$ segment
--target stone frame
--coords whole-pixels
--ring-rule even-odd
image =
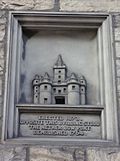
[[[22,39],[22,28],[32,29],[41,28],[72,28],[91,28],[99,30],[97,36],[98,42],[99,61],[100,75],[100,91],[101,95],[100,96],[101,106],[89,107],[92,109],[88,109],[89,113],[93,108],[97,113],[101,109],[102,134],[102,140],[79,140],[64,141],[68,144],[74,144],[72,143],[81,144],[92,144],[96,145],[106,144],[108,145],[119,144],[118,129],[117,109],[116,92],[115,78],[114,57],[114,49],[112,45],[113,40],[112,29],[112,18],[109,14],[95,13],[53,13],[41,12],[11,11],[9,15],[8,31],[7,44],[7,57],[5,79],[5,90],[4,101],[3,122],[2,137],[2,141],[8,142],[10,141],[14,142],[27,143],[36,143],[40,141],[40,139],[25,139],[17,138],[17,122],[18,116],[17,118],[18,113],[21,109],[19,106],[17,112],[15,112],[16,106],[14,105],[18,102],[19,88],[16,92],[16,86],[19,87],[19,76],[20,58]],[[60,144],[65,142],[63,141],[62,143],[59,139],[54,141]],[[50,139],[47,140],[53,143]],[[22,105],[24,106],[24,111],[26,105]],[[45,143],[45,139],[44,141],[41,143]],[[16,93],[16,98],[14,97]]]

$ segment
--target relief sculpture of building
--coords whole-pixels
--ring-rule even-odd
[[[86,81],[84,77],[85,76],[78,76],[77,74],[73,73],[72,72],[70,76],[67,75],[67,67],[64,62],[61,55],[59,55],[56,62],[53,67],[53,76],[48,76],[50,75],[46,72],[44,76],[42,76],[36,75],[33,81],[32,80],[33,92],[33,102],[36,104],[60,104],[77,105],[85,105],[86,103]]]

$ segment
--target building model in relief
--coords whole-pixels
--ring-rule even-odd
[[[82,76],[78,76],[74,73],[70,73],[72,74],[68,77],[67,72],[67,67],[64,62],[61,55],[59,55],[56,62],[53,67],[53,76],[48,76],[50,75],[46,72],[44,76],[42,76],[36,75],[33,81],[32,80],[33,92],[33,102],[36,104],[56,104],[81,105],[85,105],[86,103],[86,81],[84,77]]]

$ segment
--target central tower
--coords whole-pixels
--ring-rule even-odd
[[[60,83],[65,82],[67,73],[67,68],[64,62],[63,61],[62,57],[63,56],[59,55],[57,60],[54,66],[53,67],[53,76],[54,76],[53,80],[54,82],[59,84]]]

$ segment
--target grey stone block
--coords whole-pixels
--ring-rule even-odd
[[[115,148],[109,149],[110,148],[107,149],[103,149],[105,148],[97,149],[98,148],[94,149],[96,148],[91,149],[93,148],[87,150],[87,161],[120,161],[120,149]]]
[[[0,25],[0,41],[3,41],[4,40],[5,32],[5,25],[3,24],[4,25]]]
[[[2,146],[1,144],[0,149],[0,161],[26,161],[26,148],[22,147],[12,147]]]
[[[120,92],[120,77],[118,77],[117,80],[117,91]]]
[[[120,1],[110,0],[99,0],[101,1],[93,0],[60,0],[60,10],[65,11],[106,11],[111,12],[116,11],[114,12],[118,11],[119,13],[120,7]]]
[[[116,52],[116,57],[120,57],[120,42],[116,42],[115,44]]]
[[[114,14],[113,18],[114,24],[113,22],[114,27],[118,27],[119,29],[120,25],[120,14],[118,13],[119,14]]]
[[[1,0],[0,4],[0,8],[2,9],[6,9],[21,10],[30,10],[28,9],[39,10],[49,9],[53,8],[54,4],[54,0],[46,0],[48,1],[42,0],[10,0],[12,1],[6,0]]]
[[[84,149],[80,148],[82,149],[76,149],[68,147],[54,148],[50,148],[46,147],[48,148],[42,147],[44,148],[36,147],[31,147],[30,150],[30,161],[84,161]]]
[[[120,41],[120,27],[116,27],[115,29],[114,27],[115,40],[116,41]]]
[[[117,75],[119,78],[120,74],[120,59],[117,59],[116,62],[116,67]]]

